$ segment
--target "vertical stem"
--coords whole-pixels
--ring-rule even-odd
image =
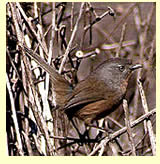
[[[11,108],[13,121],[15,129],[16,136],[17,140],[17,148],[20,155],[23,156],[24,154],[23,150],[22,141],[20,136],[18,122],[17,118],[16,113],[15,105],[13,96],[12,91],[9,80],[8,76],[6,73],[7,88],[9,93],[11,104]]]
[[[64,66],[66,62],[67,58],[71,48],[73,40],[74,40],[76,32],[77,32],[78,26],[80,22],[80,18],[81,19],[84,8],[85,3],[83,2],[81,5],[80,12],[75,25],[73,31],[69,42],[66,50],[61,64],[59,70],[59,74],[61,74]]]
[[[129,114],[128,110],[129,112],[127,100],[123,99],[123,107],[125,115],[125,123],[127,128],[127,132],[129,140],[130,148],[131,146],[132,155],[135,156],[136,156],[136,151],[134,143],[132,131],[130,122],[129,118]]]
[[[152,125],[151,120],[147,120],[146,122],[149,136],[150,138],[151,146],[153,155],[155,156],[156,154],[156,141],[155,136],[154,134]],[[144,110],[144,111],[146,115],[149,111],[146,98],[143,88],[142,84],[139,79],[137,81],[139,89],[139,90],[141,97],[142,103]]]

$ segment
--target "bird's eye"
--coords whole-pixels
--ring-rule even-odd
[[[119,69],[122,73],[125,69],[125,66],[121,65],[120,64]]]

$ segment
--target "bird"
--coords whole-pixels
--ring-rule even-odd
[[[22,48],[26,54],[32,58],[38,64],[50,75],[51,82],[53,86],[55,94],[56,92],[55,100],[57,105],[56,109],[60,109],[66,113],[70,121],[74,117],[76,117],[83,121],[87,125],[93,124],[93,121],[103,118],[111,113],[118,108],[122,101],[125,96],[127,89],[129,79],[132,74],[132,72],[140,68],[142,68],[142,64],[132,64],[132,60],[127,58],[123,58],[117,57],[108,59],[104,61],[100,64],[83,80],[77,83],[78,84],[74,87],[61,75],[43,59],[36,53],[32,50],[27,47],[28,46],[23,46]]]

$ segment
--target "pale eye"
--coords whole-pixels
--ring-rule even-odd
[[[120,64],[119,69],[122,73],[125,69],[125,66],[121,65]]]

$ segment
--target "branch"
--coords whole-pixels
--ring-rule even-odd
[[[117,137],[118,137],[123,134],[127,131],[127,127],[123,127],[123,128],[110,135],[109,137],[105,137],[101,142],[89,155],[90,156],[94,155],[98,150],[109,142],[116,138]],[[151,116],[156,113],[156,109],[154,109],[152,110],[146,114],[143,115],[136,120],[132,122],[131,123],[131,128],[132,128],[139,124],[150,117]]]
[[[133,136],[130,123],[129,117],[129,113],[128,110],[129,112],[127,100],[123,99],[123,105],[125,116],[125,122],[127,129],[128,136],[129,140],[130,148],[131,146],[132,155],[136,156],[136,151],[134,143]]]
[[[17,145],[16,143],[18,151],[21,156],[25,155],[24,154],[23,149],[22,142],[19,131],[18,121],[17,119],[15,106],[14,99],[12,92],[12,91],[9,80],[8,76],[6,73],[7,88],[9,93],[11,105],[12,117],[15,129],[16,136],[17,140]]]
[[[77,21],[74,27],[71,37],[66,50],[62,61],[59,69],[59,74],[61,74],[63,70],[63,68],[65,64],[69,53],[71,49],[72,43],[75,37],[76,31],[77,33],[78,26],[80,22],[80,18],[81,19],[84,8],[85,3],[83,2],[81,5],[79,16],[78,15]]]
[[[122,27],[121,35],[119,45],[117,50],[116,57],[119,57],[120,53],[123,43],[125,35],[126,29],[126,25],[128,24],[124,23]]]
[[[154,134],[152,125],[151,120],[147,120],[146,123],[147,123],[147,127],[150,139],[152,151],[153,155],[156,155],[156,142],[155,135]],[[148,113],[149,110],[148,109],[147,101],[145,95],[142,84],[139,79],[137,81],[139,89],[139,90],[141,97],[142,103],[144,110],[145,114]]]

